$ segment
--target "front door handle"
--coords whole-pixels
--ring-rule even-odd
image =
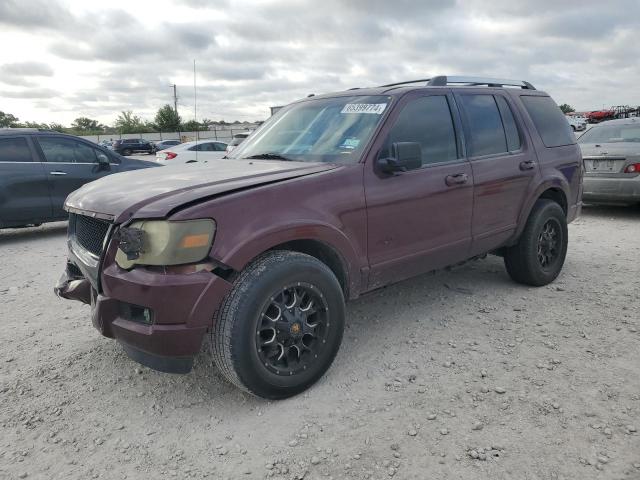
[[[64,175],[68,175],[67,174],[66,172],[58,171],[53,171],[49,173],[51,174],[50,175],[60,176]]]
[[[449,175],[445,177],[445,182],[447,186],[453,186],[457,185],[466,184],[468,181],[468,175],[464,173],[458,173],[460,174]]]
[[[528,160],[529,161],[524,161],[520,162],[519,166],[520,170],[530,170],[534,168],[536,164],[535,163],[534,161]]]

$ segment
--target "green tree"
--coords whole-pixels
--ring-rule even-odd
[[[64,126],[62,124],[56,123],[55,122],[50,124],[49,124],[48,128],[51,130],[62,133],[66,130]]]
[[[190,132],[198,130],[203,130],[203,129],[200,123],[195,120],[190,120],[182,124],[182,130],[185,131]]]
[[[2,111],[0,111],[0,127],[14,127],[18,126],[18,123],[19,119],[13,115]]]
[[[571,105],[564,103],[565,104],[561,104],[559,107],[564,114],[575,112],[575,110]]]
[[[41,123],[35,122],[27,121],[20,125],[26,128],[47,129],[49,129],[49,125],[45,123]]]
[[[180,116],[176,112],[171,105],[167,104],[159,109],[155,117],[155,125],[158,130],[166,132],[175,132],[180,130],[181,120]]]
[[[120,115],[118,116],[114,125],[117,130],[121,133],[142,133],[148,130],[148,129],[142,120],[139,116],[133,114],[133,112],[129,110],[130,111],[122,111]]]
[[[87,117],[77,117],[73,122],[70,127],[79,132],[96,132],[105,130],[103,125],[102,125],[96,120],[91,119]]]

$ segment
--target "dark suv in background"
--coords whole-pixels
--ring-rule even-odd
[[[143,153],[154,154],[156,151],[156,147],[152,142],[142,139],[122,139],[118,140],[115,140],[112,145],[112,149],[117,153],[124,156],[128,156],[134,153]]]
[[[47,222],[67,219],[68,214],[63,208],[66,197],[84,184],[113,173],[158,166],[156,163],[125,158],[93,143],[80,138],[55,132],[32,129],[0,129],[0,228],[39,224]]]
[[[527,82],[469,77],[437,77],[430,79],[315,96],[284,107],[216,165],[189,166],[174,176],[158,171],[131,173],[120,181],[109,177],[84,187],[69,197],[65,206],[74,220],[68,236],[69,264],[56,289],[59,295],[91,304],[93,324],[107,337],[116,338],[134,360],[163,371],[188,372],[206,334],[210,335],[213,358],[220,371],[232,383],[260,397],[283,398],[301,392],[320,378],[332,363],[343,337],[346,301],[382,286],[491,253],[503,256],[507,271],[514,281],[535,287],[551,283],[562,270],[568,245],[567,226],[581,210],[582,159],[571,128],[553,100]]]

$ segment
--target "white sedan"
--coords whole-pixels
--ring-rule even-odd
[[[221,159],[226,153],[227,144],[223,142],[208,140],[201,140],[197,141],[187,142],[156,152],[156,162],[167,165],[190,163]]]

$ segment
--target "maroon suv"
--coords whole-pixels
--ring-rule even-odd
[[[214,362],[232,383],[258,396],[281,399],[303,391],[321,377],[336,356],[344,330],[345,300],[406,278],[491,253],[503,256],[508,274],[517,282],[540,287],[554,280],[562,269],[567,249],[567,226],[581,211],[582,156],[567,121],[552,99],[526,82],[468,77],[436,77],[431,79],[310,97],[283,108],[222,161],[178,169],[153,169],[107,177],[84,186],[67,198],[66,208],[70,214],[67,269],[55,290],[61,296],[92,304],[92,322],[103,335],[117,339],[133,359],[159,371],[188,373],[206,335],[210,335]]]

